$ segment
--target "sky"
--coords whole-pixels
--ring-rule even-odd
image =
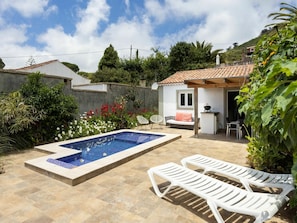
[[[134,57],[137,49],[140,57],[144,58],[153,54],[153,48],[168,54],[172,46],[181,41],[192,43],[204,41],[213,45],[213,49],[226,49],[236,43],[241,44],[258,36],[265,27],[272,20],[267,16],[273,12],[279,12],[281,1],[277,0],[13,0],[0,0],[0,34],[1,38],[0,51],[0,56],[5,64],[5,69],[13,69],[27,66],[30,59],[38,63],[54,60],[64,61],[77,64],[82,72],[95,72],[105,50],[111,43],[121,59],[128,59]],[[295,6],[295,0],[287,0],[286,2]]]

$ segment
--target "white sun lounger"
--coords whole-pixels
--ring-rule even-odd
[[[172,187],[178,186],[206,200],[218,223],[223,223],[224,221],[218,210],[218,206],[228,211],[247,215],[254,216],[257,223],[262,222],[272,217],[288,199],[287,197],[279,194],[261,193],[251,192],[226,183],[195,171],[173,163],[169,163],[152,168],[148,170],[148,174],[155,192],[159,197],[163,197]],[[156,182],[155,175],[165,180],[170,182],[170,184],[164,192],[161,192]]]
[[[183,166],[188,167],[190,164],[196,167],[203,169],[203,173],[211,172],[216,173],[230,177],[239,180],[242,184],[248,191],[252,191],[250,185],[253,185],[259,187],[278,188],[282,189],[281,195],[287,195],[291,191],[295,190],[293,183],[293,178],[291,174],[273,174],[234,164],[209,157],[197,154],[197,155],[190,156],[182,159],[181,162]]]

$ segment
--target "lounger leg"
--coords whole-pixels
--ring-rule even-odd
[[[240,179],[241,184],[244,186],[247,191],[253,192],[252,188],[251,188],[249,183],[245,180],[244,179]]]
[[[214,215],[214,216],[218,223],[224,223],[224,221],[217,208],[216,204],[209,200],[207,200],[207,203],[211,210]]]
[[[161,192],[158,186],[154,177],[154,175],[152,171],[148,170],[148,174],[150,179],[153,186],[153,188],[158,197],[162,197],[167,194],[167,193],[172,187],[177,186],[171,183],[168,187],[167,187],[165,191]]]

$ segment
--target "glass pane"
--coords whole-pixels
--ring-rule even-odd
[[[188,94],[188,106],[192,106],[193,104],[192,94]]]
[[[180,104],[181,106],[185,106],[185,94],[180,94]]]

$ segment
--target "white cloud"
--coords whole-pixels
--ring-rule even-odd
[[[0,5],[0,12],[6,11],[12,9],[16,10],[18,13],[25,17],[29,17],[42,14],[42,13],[46,11],[46,7],[48,6],[49,0],[13,0],[15,1],[7,0],[1,0]]]
[[[213,44],[213,49],[225,49],[235,42],[242,43],[258,36],[265,25],[269,24],[268,14],[279,10],[279,3],[273,0],[269,1],[245,0],[236,1],[230,0],[207,0],[187,0],[189,1],[177,0],[173,1],[167,0],[162,4],[155,0],[147,0],[146,5],[149,15],[154,18],[159,22],[165,23],[166,21],[173,22],[186,21],[194,18],[196,22],[187,26],[173,34],[167,34],[165,38],[162,41],[162,45],[170,44],[171,45],[177,42],[175,40],[192,42],[201,41],[205,41]]]
[[[98,26],[101,20],[104,21],[108,21],[108,18],[110,7],[107,5],[105,0],[91,0],[88,4],[86,9],[81,9],[79,12],[79,16],[80,20],[78,24],[76,24],[76,32],[81,35],[94,35],[96,31],[97,31],[99,27]]]
[[[242,43],[259,35],[264,26],[269,23],[268,14],[279,10],[279,1],[271,0],[260,1],[256,0],[242,0],[238,1],[230,0],[166,0],[162,1],[152,0],[144,0],[145,8],[134,12],[133,1],[125,0],[126,12],[129,16],[122,15],[111,23],[110,16],[110,7],[105,0],[89,0],[84,8],[80,8],[75,15],[76,24],[70,24],[77,29],[70,32],[60,25],[53,27],[48,27],[45,32],[36,34],[39,46],[30,46],[27,42],[32,33],[28,33],[27,26],[20,24],[14,25],[7,23],[1,13],[10,9],[16,10],[24,16],[33,16],[60,11],[55,5],[50,5],[48,0],[18,0],[14,1],[8,0],[0,0],[0,33],[2,42],[0,46],[1,57],[6,64],[6,68],[15,68],[23,66],[31,55],[37,63],[53,59],[57,59],[77,64],[81,70],[91,72],[95,71],[105,49],[111,44],[115,47],[120,57],[129,57],[131,44],[133,48],[133,57],[135,53],[135,48],[139,50],[140,56],[146,56],[152,53],[151,48],[159,48],[168,52],[171,47],[179,41],[185,41],[189,42],[204,41],[212,43],[215,49],[221,48],[225,49],[235,42]],[[161,26],[166,26],[168,21],[173,28],[175,23],[180,24],[186,21],[192,21],[183,27],[178,29],[173,33],[166,33],[159,37],[153,32]],[[133,12],[133,19],[128,19]],[[40,55],[48,55],[41,58]]]

